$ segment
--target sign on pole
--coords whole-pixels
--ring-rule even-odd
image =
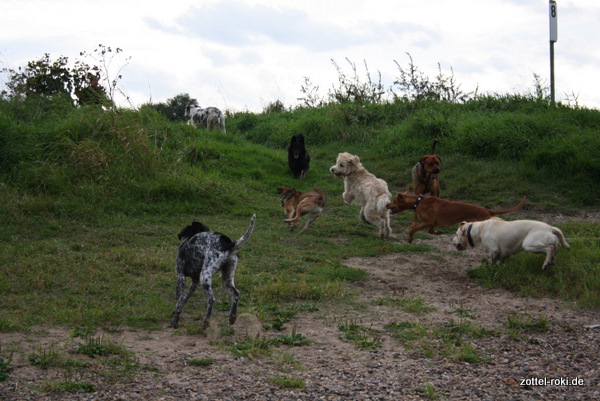
[[[549,3],[550,28],[550,41],[553,42],[557,42],[557,5],[555,0],[550,0]]]

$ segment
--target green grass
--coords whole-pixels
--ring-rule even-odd
[[[190,366],[194,366],[205,367],[209,366],[213,364],[214,360],[213,358],[202,358],[198,359],[194,359],[188,360],[187,361],[186,363]]]
[[[457,361],[475,364],[484,364],[490,362],[490,358],[486,357],[480,349],[473,345],[473,341],[496,334],[490,330],[467,321],[454,322],[451,318],[446,324],[426,324],[422,322],[412,322],[406,321],[388,324],[384,327],[388,333],[406,348],[420,351],[424,357],[431,358],[442,356]]]
[[[278,387],[284,389],[305,389],[305,380],[300,377],[278,376],[273,376],[268,378],[269,381]]]
[[[568,222],[557,226],[562,229],[572,250],[560,249],[554,264],[542,272],[541,268],[546,254],[535,254],[523,253],[512,256],[501,266],[490,264],[486,259],[480,267],[468,271],[469,276],[477,279],[484,285],[490,287],[501,287],[525,296],[544,297],[549,296],[572,302],[584,307],[595,309],[600,308],[600,300],[598,296],[600,289],[600,223],[594,222]]]
[[[228,118],[228,133],[207,132],[168,120],[151,109],[110,111],[67,107],[49,102],[0,100],[0,294],[0,331],[25,331],[35,325],[160,328],[168,321],[174,302],[174,265],[180,229],[195,219],[236,239],[245,231],[251,214],[257,213],[256,230],[242,251],[235,282],[241,292],[240,313],[252,311],[275,330],[282,329],[295,313],[310,305],[317,310],[322,304],[351,297],[356,283],[368,278],[364,270],[344,266],[344,259],[357,256],[379,256],[397,252],[416,253],[437,252],[429,246],[408,244],[400,240],[379,241],[375,228],[358,221],[359,208],[342,202],[343,181],[328,172],[339,151],[358,153],[367,169],[387,181],[393,193],[410,183],[410,170],[419,156],[428,151],[434,138],[441,138],[437,151],[443,158],[442,197],[500,208],[516,204],[524,194],[529,197],[523,211],[578,212],[599,207],[600,189],[593,180],[598,174],[600,111],[547,106],[527,99],[497,97],[457,104],[441,102],[400,102],[381,105],[332,104],[319,108],[264,114],[237,113]],[[517,293],[560,298],[590,308],[599,308],[599,223],[565,223],[560,225],[572,246],[571,253],[561,250],[553,267],[546,272],[539,272],[540,255],[517,254],[501,268],[485,265],[469,273],[488,286],[501,286]],[[302,235],[288,232],[275,187],[289,184],[307,192],[317,183],[328,195],[327,211]],[[299,130],[305,133],[311,154],[311,171],[305,181],[293,180],[286,164],[288,139]],[[181,323],[193,330],[192,311],[205,309],[203,296],[196,296],[184,310]],[[412,218],[408,212],[392,217],[393,232],[405,233]],[[214,285],[221,310],[228,308],[229,298],[216,278]]]
[[[375,349],[381,346],[381,335],[378,330],[368,327],[362,326],[353,321],[351,321],[340,325],[337,330],[342,333],[341,338],[345,341],[349,341],[354,343],[356,349],[363,351]]]

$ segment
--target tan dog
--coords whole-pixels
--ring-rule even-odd
[[[570,251],[570,246],[566,241],[561,230],[542,222],[529,220],[504,221],[498,218],[492,218],[482,222],[469,223],[465,222],[461,223],[453,240],[453,245],[460,251],[471,248],[480,248],[488,252],[492,264],[502,264],[507,257],[520,252],[546,253],[546,258],[542,266],[542,270],[553,263],[556,255],[561,246]]]
[[[361,221],[375,225],[379,228],[379,235],[381,239],[387,238],[391,233],[389,211],[386,206],[390,200],[391,196],[386,182],[370,173],[363,167],[358,156],[345,152],[339,154],[335,165],[329,169],[335,176],[344,177],[344,192],[342,196],[344,201],[349,204],[357,205],[361,207],[360,216]]]
[[[524,204],[526,197],[523,197],[520,203],[512,208],[503,210],[490,210],[479,206],[458,202],[445,200],[434,196],[412,195],[407,187],[406,193],[399,193],[387,207],[394,214],[407,210],[414,210],[414,218],[409,230],[409,234],[408,243],[412,242],[414,233],[422,230],[428,228],[430,234],[442,234],[438,231],[434,231],[434,227],[449,227],[464,221],[468,222],[481,221],[486,220],[494,216],[508,213],[517,210]],[[419,226],[419,219],[423,222]]]
[[[417,164],[413,167],[412,172],[413,185],[414,193],[417,195],[429,193],[433,196],[439,197],[440,191],[440,184],[439,179],[441,159],[439,156],[435,155],[435,150],[436,144],[440,142],[437,138],[433,143],[431,151],[431,154],[422,156]]]
[[[304,233],[312,222],[321,215],[326,204],[326,194],[315,184],[314,189],[318,192],[310,192],[304,193],[296,191],[294,187],[278,187],[277,189],[281,203],[284,208],[285,212],[289,217],[283,221],[288,223],[291,232],[295,229],[302,216],[306,214],[310,214],[300,234]]]

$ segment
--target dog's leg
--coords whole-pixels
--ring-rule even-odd
[[[367,218],[365,215],[364,207],[361,207],[359,217],[361,221],[365,223],[372,224]]]
[[[498,265],[502,264],[505,258],[504,258],[500,249],[496,248],[492,249],[490,249],[490,255],[491,263],[494,264],[498,264]]]
[[[306,221],[306,222],[303,228],[299,233],[300,234],[304,233],[312,222],[318,217],[319,217],[320,213],[313,213],[315,214],[310,214]]]
[[[524,244],[524,251],[528,252],[537,253],[545,253],[546,257],[544,262],[542,266],[542,270],[546,269],[546,267],[553,265],[555,257],[558,252],[559,247],[555,245],[547,245],[533,246]]]
[[[419,225],[419,221],[417,212],[415,211],[413,216],[413,220],[410,226],[409,225],[409,229],[412,229],[418,226]]]
[[[177,299],[176,306],[173,312],[172,316],[172,320],[169,326],[173,328],[177,328],[180,315],[183,308],[195,291],[197,287],[199,282],[198,278],[192,278],[192,283],[190,287],[185,296],[182,296],[185,284],[185,276],[181,275],[178,275],[177,284]]]
[[[235,258],[222,268],[222,277],[223,285],[226,290],[231,296],[232,300],[232,304],[230,310],[229,317],[229,321],[230,325],[236,324],[237,316],[237,308],[240,292],[235,288],[234,283],[234,275],[236,267],[237,262],[237,258]]]
[[[291,212],[288,218],[288,219],[283,220],[286,222],[291,223],[299,221],[302,215],[302,209],[301,211],[300,206],[299,204],[298,208],[294,209],[292,213]]]
[[[556,247],[552,246],[546,249],[546,258],[543,264],[542,269],[542,270],[547,269],[545,268],[554,264],[554,259],[557,252]]]
[[[385,238],[389,237],[390,236],[392,231],[391,229],[390,222],[390,218],[389,213],[390,212],[386,213],[383,219],[384,228],[384,232]]]
[[[410,228],[409,233],[408,243],[412,243],[413,239],[413,235],[417,232],[418,232],[426,228],[430,228],[430,230],[433,229],[434,225],[433,227],[431,223],[424,223],[419,226],[414,227],[411,225],[412,228]]]
[[[297,227],[297,223],[300,219],[301,215],[301,213],[299,213],[298,209],[293,209],[290,213],[288,217],[288,219],[284,219],[284,223],[285,221],[287,223],[290,230],[290,231],[294,231]]]
[[[207,308],[202,323],[202,329],[204,330],[208,328],[210,318],[215,300],[214,295],[212,288],[212,276],[216,269],[213,269],[213,266],[207,266],[213,270],[211,274],[204,272],[209,269],[204,266],[200,279],[202,287],[205,293],[207,301]]]
[[[543,270],[554,263],[554,259],[557,254],[560,246],[555,233],[546,235],[543,237],[533,234],[528,235],[524,240],[522,245],[525,252],[538,253],[545,253],[546,257],[541,269]]]

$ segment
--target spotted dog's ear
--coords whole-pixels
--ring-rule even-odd
[[[192,225],[193,229],[196,230],[196,233],[203,232],[207,232],[211,230],[207,226],[202,223],[198,222],[193,222]]]
[[[221,251],[228,251],[235,246],[235,242],[225,235],[221,235],[220,239],[219,239]]]
[[[182,229],[178,236],[179,239],[188,238],[190,238],[197,233],[210,231],[208,227],[205,225],[201,223],[197,222],[194,222],[190,225],[189,225]]]

